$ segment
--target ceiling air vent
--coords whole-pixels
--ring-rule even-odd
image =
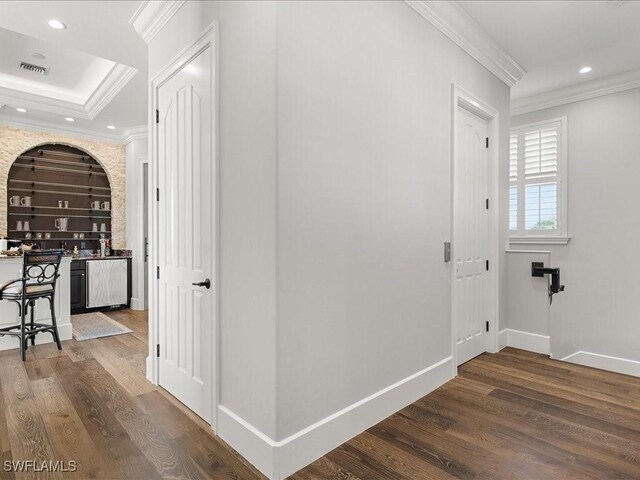
[[[20,69],[26,70],[35,73],[45,75],[47,74],[48,70],[47,68],[40,66],[24,62],[21,62],[20,67]]]

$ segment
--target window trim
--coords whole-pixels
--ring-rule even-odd
[[[543,126],[554,123],[560,123],[560,154],[558,160],[558,180],[560,192],[558,199],[558,217],[560,228],[552,232],[548,230],[529,231],[523,230],[509,230],[509,243],[514,244],[553,244],[566,245],[571,238],[568,233],[568,185],[567,178],[568,164],[567,117],[563,116],[525,124],[512,126],[509,133],[510,138],[514,130],[528,129]],[[521,161],[522,156],[520,152],[521,147],[519,141],[518,148],[518,179],[523,175],[524,165]],[[520,192],[518,192],[518,220],[520,220],[520,210],[524,208],[524,202],[520,202]]]

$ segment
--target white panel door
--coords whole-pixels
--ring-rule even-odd
[[[206,421],[211,419],[212,399],[212,370],[214,295],[215,284],[210,289],[197,284],[207,279],[214,280],[214,217],[213,200],[215,193],[213,170],[212,114],[213,110],[211,91],[212,73],[212,54],[210,46],[182,66],[180,70],[158,89],[158,174],[159,196],[158,210],[160,275],[159,282],[159,384]]]
[[[456,344],[457,352],[457,364],[459,365],[484,352],[486,348],[485,342],[488,298],[487,287],[488,235],[488,216],[487,203],[489,156],[486,142],[488,128],[487,122],[458,106],[455,136],[456,154],[454,165],[454,219],[453,256],[454,264],[453,313],[457,326]]]

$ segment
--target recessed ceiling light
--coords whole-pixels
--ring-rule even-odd
[[[52,19],[48,21],[48,25],[52,28],[61,30],[66,28],[66,25],[60,21],[56,19]]]
[[[579,73],[583,73],[582,74],[591,72],[592,71],[592,67],[587,66],[583,66],[579,71]]]
[[[16,108],[16,111],[23,113],[27,112],[27,110],[23,108]]]
[[[113,125],[108,125],[107,128],[111,130],[115,130],[113,129],[117,128]]]
[[[69,122],[74,122],[75,120],[74,118],[70,117],[66,117],[65,120]]]

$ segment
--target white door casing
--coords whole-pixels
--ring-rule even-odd
[[[457,321],[457,330],[454,334],[457,366],[486,351],[486,327],[489,300],[488,281],[489,238],[488,191],[489,167],[488,126],[486,121],[460,106],[456,106],[457,110],[455,130],[456,154],[453,170],[453,243],[452,247],[454,275],[453,294],[453,314]]]
[[[157,187],[160,191],[157,206],[157,264],[159,268],[157,283],[157,307],[159,356],[158,363],[158,383],[206,421],[213,423],[214,383],[215,319],[215,292],[216,286],[215,257],[216,251],[215,202],[216,189],[215,176],[214,98],[212,86],[214,79],[214,51],[210,43],[182,63],[157,89],[157,107],[159,114],[157,129]],[[210,279],[211,289],[193,284]]]

